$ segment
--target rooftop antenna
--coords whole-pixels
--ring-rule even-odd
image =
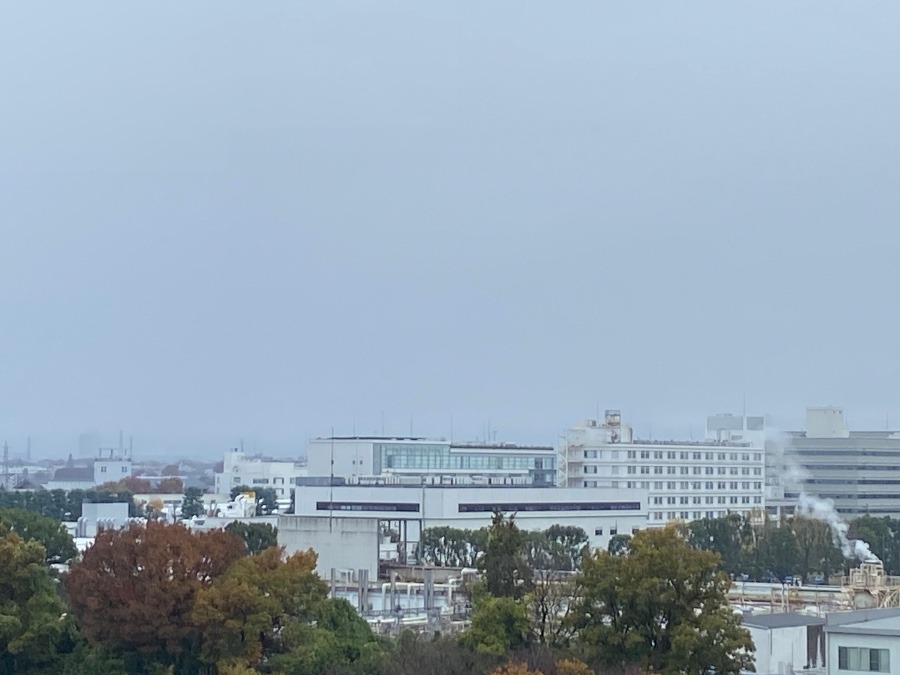
[[[244,452],[244,440],[242,436],[240,439],[240,450],[243,455]]]
[[[381,435],[384,436],[385,434],[384,412],[382,409],[381,414]]]
[[[27,437],[26,454],[26,462],[30,463],[31,461],[31,437],[29,436]]]
[[[129,446],[128,453],[129,459],[133,459],[133,436],[129,436]]]
[[[9,487],[9,452],[8,445],[6,441],[4,441],[3,450],[3,463],[4,475],[3,480],[5,489]]]
[[[450,441],[452,444],[453,440],[453,417],[451,413],[450,418]]]
[[[333,505],[334,503],[333,499],[334,477],[334,427],[331,428],[330,453],[330,469],[329,492],[329,532],[332,532],[333,524]]]

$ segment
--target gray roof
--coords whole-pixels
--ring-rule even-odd
[[[875,635],[900,637],[900,616],[891,616],[886,618],[842,624],[827,627],[828,633]]]
[[[791,627],[817,625],[825,625],[825,618],[795,613],[774,613],[770,614],[747,615],[743,617],[743,624],[746,626],[769,629],[773,629]]]
[[[92,467],[64,467],[56,470],[53,477],[52,481],[69,481],[94,482],[94,471]]]

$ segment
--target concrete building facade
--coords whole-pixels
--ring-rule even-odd
[[[584,529],[593,548],[606,548],[611,537],[617,534],[632,534],[647,527],[647,491],[619,489],[587,489],[508,487],[407,486],[306,486],[296,492],[294,516],[281,517],[317,517],[329,519],[360,518],[402,523],[407,542],[411,545],[418,541],[418,535],[423,529],[437,527],[476,529],[489,525],[494,511],[515,515],[516,524],[523,530],[543,530],[555,524],[573,525]]]
[[[827,647],[827,675],[843,675],[849,673],[896,673],[900,668],[900,608],[886,608],[827,614],[825,628]]]
[[[836,509],[845,517],[851,518],[867,513],[876,516],[900,517],[900,431],[852,431],[846,426],[843,409],[835,407],[820,407],[807,409],[806,430],[787,432],[783,456],[775,452],[771,456],[771,472],[781,486],[785,505],[795,504],[801,492],[833,501]]]
[[[241,449],[235,448],[225,452],[223,460],[223,470],[214,474],[215,490],[217,494],[228,495],[233,488],[244,485],[253,488],[273,488],[280,502],[289,503],[297,478],[307,476],[307,468],[300,463],[288,460],[265,459],[247,456]]]
[[[669,522],[721,517],[729,513],[762,513],[765,505],[765,466],[764,432],[762,418],[735,417],[720,415],[709,418],[711,439],[700,441],[659,441],[634,439],[632,427],[622,421],[619,410],[607,410],[603,421],[590,419],[565,431],[560,450],[560,464],[565,486],[588,488],[637,489],[647,492],[649,525],[662,526]]]

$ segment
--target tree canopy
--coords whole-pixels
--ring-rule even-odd
[[[627,555],[614,556],[605,551],[597,551],[585,559],[581,581],[581,591],[572,614],[572,624],[580,643],[593,651],[595,658],[609,665],[636,663],[645,668],[660,673],[736,674],[751,665],[752,640],[727,604],[728,577],[719,571],[719,559],[717,554],[692,548],[672,527],[658,530],[644,530],[633,536]]]
[[[182,526],[150,522],[145,525],[133,524],[122,530],[105,529],[99,532],[94,543],[64,579],[71,609],[88,640],[110,651],[128,655],[138,661],[148,660],[174,664],[199,638],[190,618],[191,606],[198,591],[223,574],[244,552],[243,542],[223,531],[193,533]]]
[[[62,671],[63,656],[75,647],[75,626],[65,615],[65,606],[58,595],[45,563],[46,551],[36,540],[24,541],[16,532],[0,532],[0,673],[56,673]]]
[[[35,541],[43,546],[48,562],[67,562],[78,554],[73,540],[65,528],[58,520],[19,508],[0,509],[0,531],[7,530],[13,531],[26,541]]]

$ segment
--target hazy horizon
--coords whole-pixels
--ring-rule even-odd
[[[192,453],[213,459],[237,444],[275,456],[300,455],[309,437],[353,431],[408,434],[450,436],[474,440],[490,425],[499,440],[553,444],[561,429],[606,408],[618,408],[639,434],[663,438],[701,437],[707,414],[767,414],[779,428],[802,428],[806,406],[842,405],[851,429],[882,429],[900,416],[891,300],[900,280],[895,259],[900,237],[900,93],[897,89],[900,6],[889,4],[791,3],[597,4],[351,2],[128,6],[86,2],[47,9],[28,3],[0,7],[0,74],[5,85],[0,130],[0,434],[17,457],[30,434],[34,455],[77,452],[79,434],[94,429],[112,446],[121,430],[134,437],[135,453]]]

